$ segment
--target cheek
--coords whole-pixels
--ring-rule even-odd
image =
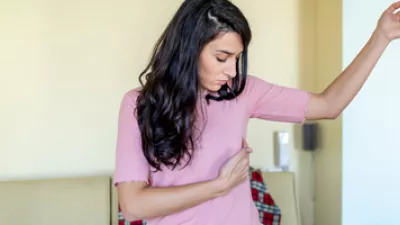
[[[209,59],[203,60],[201,67],[201,76],[203,80],[214,80],[217,76],[223,72],[223,68],[221,63],[217,62],[214,60],[207,58]]]

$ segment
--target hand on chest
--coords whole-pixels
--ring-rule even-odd
[[[204,124],[198,128],[202,128],[201,138],[198,140],[199,148],[195,150],[194,165],[196,168],[200,166],[208,175],[216,175],[222,165],[230,159],[234,155],[241,150],[242,144],[242,139],[245,138],[249,118],[246,114],[246,109],[233,104],[226,105],[222,103],[221,105],[213,105],[209,108],[206,108],[204,115],[200,117],[204,123]],[[219,104],[219,102],[213,104]]]

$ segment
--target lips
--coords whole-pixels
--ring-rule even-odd
[[[217,81],[219,84],[223,85],[227,83],[227,80],[221,80]]]

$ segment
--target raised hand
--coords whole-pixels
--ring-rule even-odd
[[[390,7],[385,10],[381,16],[378,22],[377,29],[378,32],[386,38],[389,42],[395,39],[396,39],[400,38],[400,10],[399,12],[400,6],[400,1],[393,3]]]

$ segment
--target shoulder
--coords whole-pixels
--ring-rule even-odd
[[[242,94],[246,102],[252,104],[256,104],[260,103],[264,104],[269,103],[273,103],[272,106],[277,106],[281,104],[285,104],[291,101],[295,101],[297,100],[303,102],[303,100],[307,101],[309,96],[309,92],[298,88],[290,87],[285,86],[269,82],[259,77],[252,75],[247,75],[245,87]]]
[[[268,94],[274,95],[283,94],[300,94],[309,93],[306,91],[302,90],[298,88],[290,87],[274,83],[267,81],[260,77],[253,75],[247,75],[245,88],[244,89],[243,93],[247,96],[261,95],[264,96]]]
[[[253,75],[247,75],[246,78],[246,82],[245,87],[242,94],[245,96],[250,96],[256,94],[261,91],[265,92],[266,91],[274,86],[275,85],[257,76]]]
[[[246,76],[246,83],[251,82],[249,83],[258,82],[265,82],[263,79],[255,75],[249,74]]]
[[[271,85],[273,84],[263,79],[262,78],[255,75],[247,75],[246,80],[246,87],[250,87],[252,86],[261,84],[262,85]]]
[[[126,105],[132,106],[136,106],[136,102],[142,88],[138,87],[129,90],[123,94],[122,100],[121,104]]]
[[[124,98],[128,98],[134,100],[136,100],[140,93],[142,89],[141,87],[138,87],[131,89],[126,92],[125,91]]]

